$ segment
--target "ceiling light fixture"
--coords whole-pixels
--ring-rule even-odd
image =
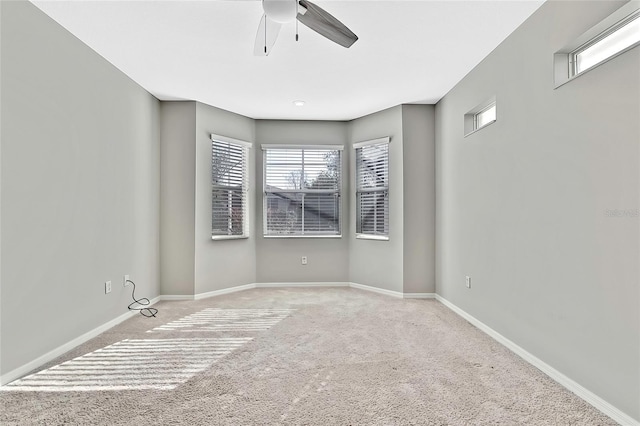
[[[294,105],[298,107],[301,107],[305,105],[305,101],[301,100],[297,100],[293,102]]]

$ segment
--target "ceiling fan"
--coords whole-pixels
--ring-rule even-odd
[[[262,0],[264,13],[258,28],[254,49],[254,56],[268,56],[276,41],[282,25],[296,20],[330,40],[342,46],[347,48],[357,41],[358,37],[342,23],[323,9],[307,0]],[[296,26],[296,41],[299,39]]]

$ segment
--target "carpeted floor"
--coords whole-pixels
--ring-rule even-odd
[[[158,303],[158,318],[133,317],[43,367],[40,371],[0,389],[0,424],[5,425],[176,425],[487,425],[615,425],[605,416],[434,300],[404,300],[348,288],[289,289],[256,289],[198,301]]]

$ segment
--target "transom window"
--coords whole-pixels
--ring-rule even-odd
[[[264,155],[264,236],[303,236],[308,237],[341,236],[341,226],[342,146],[299,146],[263,145]]]
[[[387,240],[389,236],[389,137],[380,139],[354,144],[356,155],[356,238],[362,238]]]
[[[640,11],[636,11],[635,13],[608,29],[602,34],[596,37],[570,54],[570,62],[572,66],[570,70],[571,76],[575,76],[640,43]]]
[[[490,105],[479,112],[476,113],[475,116],[474,130],[477,130],[495,121],[496,121],[496,106],[495,102]]]
[[[556,89],[604,63],[640,45],[640,9],[638,1],[628,1],[608,16],[590,28],[554,54],[553,59],[554,85]]]
[[[211,135],[212,143],[212,239],[248,238],[248,152],[251,144],[217,135]]]

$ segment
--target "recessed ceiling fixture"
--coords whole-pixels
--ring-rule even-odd
[[[293,102],[294,105],[298,107],[301,107],[305,105],[305,101],[301,100],[297,100]]]
[[[298,21],[330,40],[342,46],[347,48],[357,41],[358,37],[342,23],[326,11],[307,0],[262,0],[264,13],[259,25],[254,47],[254,56],[267,56],[270,52],[278,37],[282,25],[296,20],[296,42],[298,39],[298,30],[297,25]]]

